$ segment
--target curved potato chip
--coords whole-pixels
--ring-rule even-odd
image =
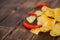
[[[46,6],[43,6],[41,10],[44,12],[45,12],[45,14],[49,17],[53,17],[54,19],[54,13],[53,9],[50,8]]]
[[[41,18],[42,27],[40,29],[41,32],[46,32],[51,30],[53,25],[55,25],[55,21],[56,22],[54,19],[49,18],[45,15],[42,15]]]
[[[54,25],[53,27],[51,31],[50,30],[50,35],[53,36],[60,36],[60,23],[56,23],[55,27]]]
[[[31,29],[30,32],[32,32],[34,34],[38,35],[39,31],[40,33],[40,28],[35,28],[37,29]]]
[[[54,10],[55,14],[55,18],[54,16],[55,20],[57,20],[59,23],[60,21],[60,8],[57,8]]]

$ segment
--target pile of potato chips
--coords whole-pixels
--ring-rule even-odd
[[[34,29],[32,29],[29,31],[35,34],[38,35],[38,33],[43,32],[48,32],[49,31],[51,36],[60,36],[60,8],[53,8],[55,9],[51,8],[47,7],[48,6],[44,6],[40,9],[42,10],[37,10],[36,9],[35,14],[37,14],[38,18],[37,16],[37,25],[41,24],[42,26],[42,27]]]

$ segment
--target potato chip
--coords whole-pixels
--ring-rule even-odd
[[[46,32],[52,29],[52,27],[55,23],[56,21],[53,19],[49,18],[45,15],[42,15],[41,18],[41,22],[39,23],[42,23],[42,27],[40,28],[41,32]]]
[[[60,21],[60,8],[57,8],[54,10],[55,14],[55,18],[54,16],[55,20],[57,20],[59,23]]]
[[[43,6],[42,9],[43,13],[44,11],[45,13],[48,17],[53,17],[54,19],[54,13],[53,9],[50,8],[46,6]]]
[[[37,29],[31,29],[30,32],[32,32],[34,34],[38,35],[39,31],[40,33],[40,28],[35,28]]]
[[[60,36],[60,23],[56,23],[55,27],[54,25],[53,27],[51,31],[50,30],[50,35],[53,36]]]

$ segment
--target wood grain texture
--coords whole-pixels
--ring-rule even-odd
[[[24,29],[17,28],[11,35],[6,37],[4,40],[31,40],[31,38],[33,35],[33,34],[29,32],[24,30]],[[25,31],[22,31],[23,30]]]
[[[12,27],[8,27],[0,26],[0,40],[4,39],[13,29],[14,31],[14,28]]]
[[[9,7],[9,4],[8,5],[6,5],[6,9],[3,11],[3,7],[1,11],[2,13],[1,13],[1,16],[2,18],[0,18],[1,19],[0,24],[2,26],[13,24],[15,21],[13,22],[14,18],[15,20],[18,20],[18,18],[16,16],[20,15],[20,14],[18,14],[17,12],[15,13],[16,10],[17,10],[18,6],[21,6],[23,3],[22,2],[24,2],[24,1],[21,1],[19,0],[17,1],[15,0],[12,2]],[[12,6],[15,6],[12,8]],[[11,10],[9,8],[11,8]],[[8,10],[10,10],[10,12]],[[13,23],[10,22],[13,22]],[[15,3],[13,4],[13,3]],[[8,8],[7,7],[8,6]],[[6,9],[8,9],[6,10]],[[5,13],[5,12],[7,12]],[[14,1],[15,1],[15,2]],[[20,2],[19,1],[20,1]],[[14,5],[15,4],[15,5]],[[5,8],[5,7],[4,8]],[[16,17],[16,18],[15,17]],[[21,18],[21,17],[20,18]],[[10,24],[9,24],[10,23]]]
[[[16,9],[19,4],[21,6],[23,4],[22,1],[18,0],[7,0],[6,4],[5,5],[1,7],[0,12],[0,22],[1,22],[11,14],[13,14],[11,12]],[[2,17],[2,18],[1,19],[1,17]]]
[[[47,33],[39,33],[39,35],[35,36],[36,37],[32,39],[34,40],[55,40],[55,38],[50,36],[49,32],[45,32]]]
[[[58,37],[57,40],[60,40],[60,37]]]

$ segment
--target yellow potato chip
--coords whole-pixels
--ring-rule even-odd
[[[53,36],[60,36],[60,8],[53,9],[46,6],[43,6],[41,10],[37,10],[35,13],[37,16],[37,25],[41,25],[43,26],[39,28],[31,29],[30,32],[32,32],[34,34],[38,35],[40,31],[41,32],[46,32],[50,31],[50,35]],[[53,17],[55,19],[52,19]],[[56,22],[57,20],[58,22],[59,23]],[[51,16],[52,18],[50,18]]]
[[[32,32],[34,34],[38,35],[39,31],[40,33],[40,28],[35,28],[37,29],[31,29],[30,32]]]
[[[51,31],[50,30],[50,35],[53,36],[60,36],[60,23],[56,23],[55,27],[54,25],[53,27]]]
[[[46,6],[43,6],[41,10],[44,12],[45,12],[45,14],[49,17],[53,17],[54,19],[54,13],[53,9],[50,8]]]
[[[43,6],[41,9],[43,12],[49,10],[49,11],[52,10],[52,9],[46,6]]]
[[[60,21],[60,8],[57,8],[54,10],[55,14],[55,18],[54,16],[55,20],[57,20],[59,23]]]
[[[45,15],[42,15],[41,18],[41,22],[39,23],[42,23],[42,27],[40,29],[41,32],[46,32],[52,29],[52,27],[55,23],[56,21],[53,19],[49,18]]]

